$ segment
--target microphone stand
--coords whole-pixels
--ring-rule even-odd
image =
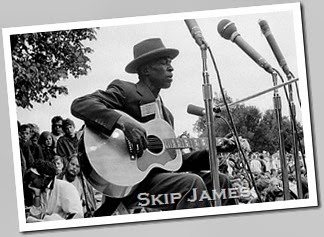
[[[301,178],[301,173],[299,157],[298,153],[297,134],[296,127],[297,129],[296,122],[296,112],[295,105],[293,99],[293,93],[292,86],[290,83],[288,86],[289,97],[289,101],[288,102],[290,105],[290,119],[292,132],[293,142],[293,148],[294,160],[295,172],[297,184],[298,199],[302,199],[303,197],[302,185]],[[291,74],[287,74],[287,78],[289,82],[292,78]]]
[[[289,183],[288,178],[287,163],[285,155],[285,150],[283,133],[282,122],[282,109],[281,98],[278,92],[278,89],[275,89],[273,98],[274,106],[279,133],[279,150],[281,167],[284,196],[284,200],[289,200]],[[274,87],[275,86],[277,85],[277,73],[273,71],[272,75]]]
[[[203,68],[203,73],[202,71],[203,79],[203,83],[202,88],[206,114],[207,126],[208,132],[209,154],[209,158],[211,171],[211,175],[213,183],[213,187],[216,192],[220,193],[219,173],[218,169],[219,165],[219,162],[217,158],[216,141],[214,126],[213,106],[212,101],[213,103],[212,85],[210,84],[208,71],[207,68],[207,45],[205,42],[200,46]],[[215,206],[221,206],[221,201],[218,197],[214,202]]]
[[[296,112],[295,105],[293,99],[293,95],[292,86],[290,83],[288,86],[289,96],[285,87],[285,91],[289,107],[290,119],[291,126],[292,132],[293,148],[295,171],[296,178],[297,184],[298,195],[298,199],[301,199],[303,196],[301,182],[301,176],[299,159],[298,154],[298,142],[299,142],[297,134],[296,116]],[[271,32],[270,28],[268,24],[265,20],[259,20],[259,24],[262,32],[266,38],[280,66],[286,75],[288,80],[288,82],[292,80],[293,76],[289,69],[285,60]],[[299,99],[298,86],[297,88],[297,94]]]

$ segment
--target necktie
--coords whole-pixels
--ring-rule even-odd
[[[156,110],[156,114],[155,118],[158,118],[163,119],[162,105],[160,96],[159,95],[156,99],[156,108],[157,106]]]

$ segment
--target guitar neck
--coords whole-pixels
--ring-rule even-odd
[[[177,149],[192,148],[193,150],[197,150],[208,149],[209,144],[208,142],[208,138],[167,138],[169,139],[164,139],[163,141],[166,149]]]

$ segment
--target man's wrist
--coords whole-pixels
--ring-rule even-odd
[[[116,123],[116,127],[121,130],[124,131],[125,131],[125,128],[123,116],[121,116],[117,121]]]

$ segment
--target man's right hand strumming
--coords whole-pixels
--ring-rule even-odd
[[[146,132],[144,128],[137,123],[131,119],[124,116],[122,116],[118,119],[117,124],[117,128],[121,129],[123,131],[125,136],[131,144],[132,145],[132,149],[130,150],[131,154],[137,157],[141,157],[142,156],[144,151],[147,147],[148,146],[148,142]]]

